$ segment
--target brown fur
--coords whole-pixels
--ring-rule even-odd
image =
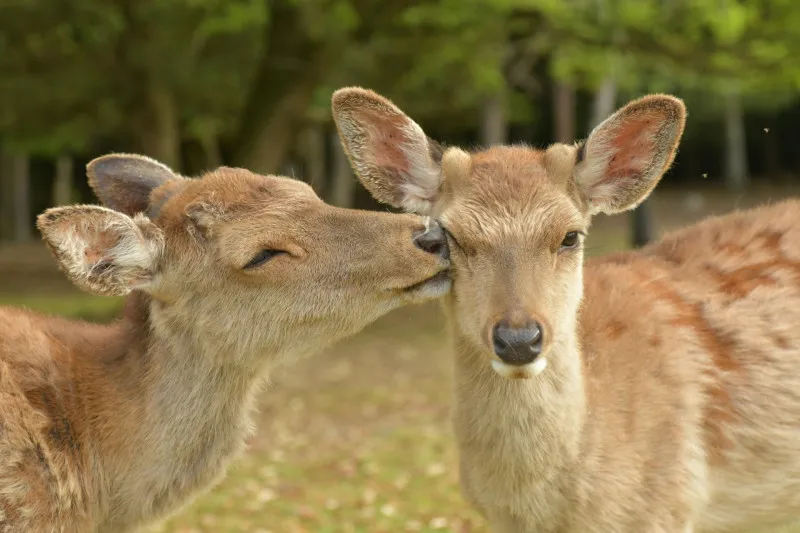
[[[68,276],[83,289],[100,294],[128,295],[124,316],[111,326],[80,323],[9,308],[0,309],[0,533],[123,533],[169,515],[218,481],[249,435],[256,391],[276,365],[311,353],[359,329],[393,308],[436,296],[448,289],[446,280],[407,289],[446,269],[447,260],[417,248],[412,238],[428,227],[422,217],[339,209],[322,203],[305,183],[285,178],[255,175],[243,169],[221,168],[196,179],[181,178],[156,162],[140,156],[111,155],[89,164],[90,179],[101,200],[128,213],[97,206],[73,206],[49,210],[38,218],[41,232]],[[264,247],[285,251],[258,268],[241,269]]]
[[[380,182],[380,199],[415,191],[404,182],[436,174],[425,186],[426,202],[401,197],[395,205],[427,205],[452,235],[454,286],[445,301],[455,345],[455,425],[464,494],[498,533],[693,533],[763,531],[795,521],[800,515],[800,265],[800,201],[794,200],[709,220],[677,232],[644,249],[583,262],[582,248],[562,249],[559,244],[568,231],[587,231],[592,213],[613,213],[634,207],[648,195],[672,161],[686,119],[683,104],[672,96],[652,95],[630,103],[595,129],[583,145],[554,145],[543,151],[521,146],[497,146],[472,154],[451,147],[437,167],[418,154],[407,159],[408,170],[401,180]],[[543,325],[546,368],[538,376],[516,366],[503,375],[494,369],[490,329],[502,317],[537,321]],[[336,121],[362,123],[358,131],[368,131],[380,108],[408,133],[419,130],[390,101],[365,89],[347,88],[334,93],[333,110]],[[352,143],[347,129],[341,129],[343,144],[355,161],[381,161],[381,157],[361,152],[376,143]],[[370,168],[369,176],[393,177]],[[367,100],[372,113],[361,114]],[[422,144],[423,136],[405,146]]]

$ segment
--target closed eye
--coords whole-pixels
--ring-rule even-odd
[[[246,264],[242,268],[246,270],[255,268],[264,264],[275,257],[281,255],[288,253],[280,250],[265,249],[260,251]]]

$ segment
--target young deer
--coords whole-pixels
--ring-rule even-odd
[[[256,391],[276,365],[306,355],[355,332],[395,307],[439,296],[449,289],[447,242],[440,226],[418,216],[339,209],[322,203],[307,184],[286,178],[258,176],[242,169],[220,168],[197,179],[182,178],[160,163],[141,156],[119,154],[101,157],[88,164],[89,182],[105,206],[73,206],[50,209],[38,217],[38,227],[68,277],[81,288],[97,294],[128,295],[124,318],[110,326],[68,321],[13,309],[0,309],[0,533],[123,533],[168,515],[220,478],[250,431]]]
[[[592,214],[629,210],[645,199],[671,163],[685,124],[685,105],[673,96],[653,95],[631,102],[593,130],[585,142],[575,146],[556,144],[542,151],[523,146],[499,146],[471,154],[454,147],[443,151],[416,124],[385,98],[361,88],[343,88],[333,95],[333,111],[346,151],[365,186],[382,202],[439,218],[450,236],[454,285],[445,300],[455,344],[455,418],[463,493],[499,533],[679,533],[759,531],[800,518],[800,232],[800,202],[793,201],[712,219],[675,233],[648,248],[584,262],[582,245]]]

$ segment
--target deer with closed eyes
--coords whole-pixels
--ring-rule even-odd
[[[167,517],[216,484],[251,433],[256,394],[276,366],[306,356],[360,329],[394,308],[440,296],[449,289],[447,244],[442,227],[420,216],[341,209],[323,203],[305,183],[287,178],[257,175],[243,169],[223,167],[193,179],[182,177],[157,161],[138,155],[110,154],[88,164],[89,182],[103,204],[51,208],[38,217],[38,228],[66,275],[79,287],[94,294],[126,296],[124,317],[107,326],[45,316],[17,308],[0,308],[0,533],[125,533]]]

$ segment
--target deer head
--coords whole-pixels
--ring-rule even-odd
[[[343,209],[324,204],[306,183],[282,177],[258,175],[243,169],[222,167],[195,179],[184,178],[157,161],[139,155],[113,154],[96,159],[87,165],[90,184],[105,207],[84,205],[53,208],[40,215],[37,225],[68,277],[81,289],[102,295],[125,295],[134,290],[149,295],[151,320],[156,325],[198,340],[215,356],[261,357],[264,352],[297,353],[311,351],[356,331],[395,307],[439,296],[448,290],[448,248],[441,226],[426,217]]]
[[[436,217],[446,229],[451,243],[454,285],[448,300],[459,338],[504,376],[528,377],[541,371],[556,347],[574,341],[577,316],[582,295],[583,241],[594,213],[614,214],[634,208],[647,197],[673,160],[685,124],[685,107],[679,99],[665,95],[651,95],[629,103],[595,128],[585,142],[574,145],[555,144],[542,151],[524,146],[499,146],[472,153],[454,147],[444,150],[424,134],[423,130],[388,99],[363,88],[342,88],[333,95],[333,113],[345,150],[362,182],[376,199],[406,210]]]

